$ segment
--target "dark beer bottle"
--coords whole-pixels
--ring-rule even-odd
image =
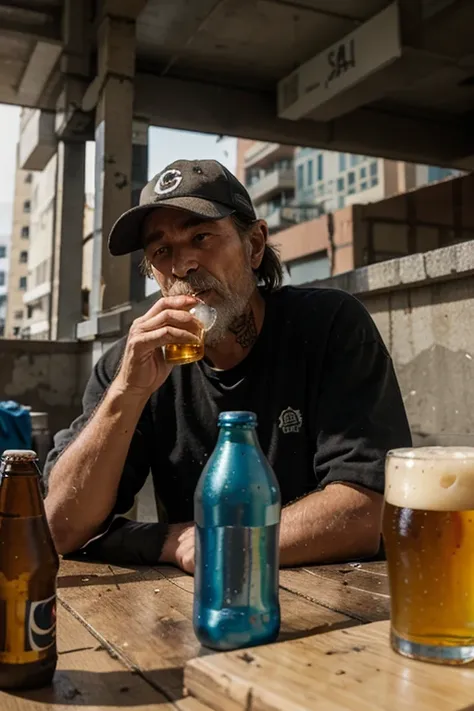
[[[49,684],[54,674],[57,662],[56,633],[56,583],[59,561],[46,519],[35,452],[20,450],[8,450],[3,453],[0,463],[0,689],[18,689],[37,688]]]

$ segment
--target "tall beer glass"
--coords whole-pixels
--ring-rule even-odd
[[[383,534],[387,557],[391,598],[391,643],[394,650],[407,657],[446,664],[463,664],[474,660],[474,447],[421,447],[422,448],[392,450],[387,456]]]

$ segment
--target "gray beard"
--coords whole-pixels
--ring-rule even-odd
[[[238,286],[238,292],[234,292],[229,288],[209,275],[191,274],[186,280],[176,281],[164,295],[168,296],[181,295],[190,295],[208,288],[213,288],[223,301],[214,306],[217,313],[216,321],[212,328],[205,334],[205,345],[212,348],[219,344],[226,336],[232,323],[246,311],[249,301],[256,286],[256,278],[249,265]]]
[[[217,317],[214,325],[205,335],[205,345],[211,348],[216,347],[226,336],[232,323],[244,313],[248,305],[249,299],[252,292],[247,295],[234,295],[231,299],[227,299],[216,307]]]

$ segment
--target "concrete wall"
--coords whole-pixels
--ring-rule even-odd
[[[76,343],[37,341],[2,340],[0,351],[0,400],[13,400],[30,407],[35,411],[48,412],[50,429],[52,433],[68,425],[81,412],[81,399],[91,368],[91,343]]]
[[[474,241],[370,266],[317,283],[353,292],[366,306],[372,315],[393,357],[414,437],[415,443],[465,444],[474,445],[474,253]]]

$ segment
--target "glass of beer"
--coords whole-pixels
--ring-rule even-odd
[[[387,454],[383,535],[387,558],[391,601],[391,645],[394,650],[407,657],[445,664],[464,664],[474,660],[474,447],[458,447],[448,446],[392,450]]]
[[[205,333],[210,330],[214,324],[217,316],[217,310],[201,301],[194,307],[189,310],[202,325],[202,331],[198,334],[200,341],[199,343],[180,344],[168,344],[163,347],[164,360],[171,365],[182,365],[198,361],[204,357],[204,343]]]

